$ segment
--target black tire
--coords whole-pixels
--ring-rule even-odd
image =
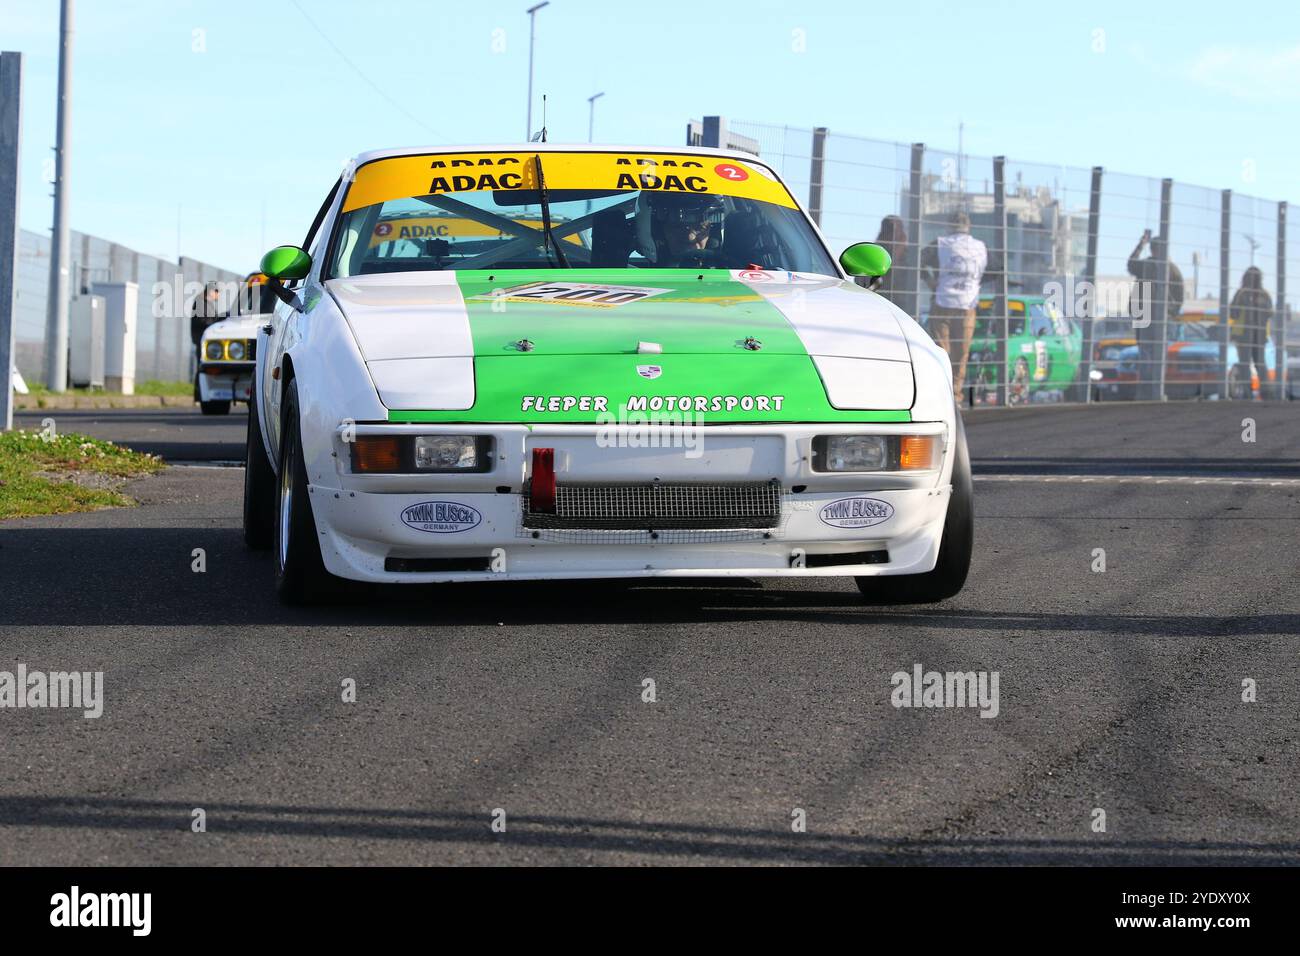
[[[220,401],[200,401],[201,412],[205,415],[224,415],[229,414],[232,402],[228,400]]]
[[[926,573],[907,575],[855,577],[865,603],[879,605],[926,604],[942,601],[960,592],[967,578],[973,549],[974,527],[973,485],[964,427],[959,414],[952,479],[952,488],[937,562],[934,569]]]
[[[1234,365],[1229,369],[1228,386],[1228,397],[1233,400],[1249,400],[1253,398],[1253,392],[1251,386],[1251,376],[1248,368],[1244,369],[1239,365]]]
[[[1071,385],[1066,387],[1064,397],[1067,402],[1083,403],[1088,399],[1089,385],[1084,379],[1084,368],[1081,363],[1076,369]]]
[[[246,545],[253,550],[269,550],[274,544],[277,492],[276,477],[262,439],[256,393],[254,387],[250,389],[243,502],[243,532]]]
[[[321,556],[318,534],[309,498],[309,485],[299,427],[300,416],[296,381],[291,381],[286,389],[283,404],[275,519],[273,523],[277,591],[282,601],[289,604],[310,604],[320,602],[340,580],[325,570]]]

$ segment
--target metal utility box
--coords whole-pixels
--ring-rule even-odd
[[[69,324],[69,353],[68,372],[69,384],[74,387],[104,388],[105,383],[106,308],[104,297],[99,295],[82,295],[73,300],[70,307]]]
[[[138,285],[133,282],[95,283],[91,291],[104,297],[106,318],[105,359],[105,388],[126,395],[134,394],[136,354],[136,335],[138,312]]]

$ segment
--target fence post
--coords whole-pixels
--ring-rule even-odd
[[[905,310],[919,323],[921,322],[921,298],[920,257],[922,241],[921,228],[921,209],[922,173],[925,145],[921,143],[913,143],[911,147],[910,170],[907,216],[907,228],[910,239],[905,253],[906,266],[911,272],[911,289],[907,294],[908,306]]]
[[[822,210],[825,142],[828,131],[826,127],[816,127],[813,131],[810,173],[809,200],[809,215],[820,228],[822,215]]]
[[[1277,262],[1277,302],[1273,318],[1276,329],[1274,340],[1276,371],[1277,397],[1284,402],[1288,397],[1286,336],[1286,258],[1287,202],[1283,201],[1278,203]]]
[[[0,431],[8,431],[13,425],[14,312],[17,280],[18,246],[19,165],[21,133],[21,100],[22,54],[18,52],[2,52],[0,56],[0,373],[4,386],[0,398]]]
[[[1158,320],[1160,332],[1158,344],[1152,334],[1147,339],[1159,349],[1155,357],[1157,378],[1145,383],[1142,394],[1146,397],[1161,401],[1165,401],[1165,377],[1168,340],[1170,208],[1173,181],[1169,177],[1161,180],[1161,192],[1159,220],[1159,236],[1162,252],[1156,258],[1156,284],[1159,298],[1153,304],[1153,322]]]
[[[1086,252],[1083,278],[1089,285],[1091,292],[1087,296],[1089,306],[1086,315],[1082,317],[1083,331],[1081,374],[1085,404],[1091,401],[1093,390],[1091,379],[1094,345],[1094,326],[1097,308],[1096,274],[1098,251],[1100,207],[1104,167],[1097,166],[1092,168]]]
[[[1010,259],[1008,249],[1005,192],[1005,156],[994,156],[993,161],[993,210],[995,247],[1002,260],[1002,268],[995,274],[993,309],[990,319],[998,330],[998,341],[995,374],[998,392],[997,406],[1006,408],[1009,391],[1007,342],[1008,338],[1008,270]]]
[[[1219,345],[1220,356],[1219,361],[1223,376],[1221,396],[1225,400],[1232,398],[1229,391],[1230,373],[1228,359],[1230,336],[1229,310],[1230,306],[1230,262],[1232,190],[1226,189],[1221,192],[1220,266],[1219,310],[1222,335]]]

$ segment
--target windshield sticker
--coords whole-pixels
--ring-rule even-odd
[[[450,216],[413,216],[382,220],[375,225],[368,248],[373,249],[383,243],[401,240],[420,240],[446,238],[454,239],[475,238],[506,239],[508,235],[502,229],[470,219]],[[518,225],[540,230],[541,218],[515,217],[511,221]],[[582,247],[582,237],[577,235],[563,236],[563,241]]]
[[[672,291],[666,288],[580,283],[550,282],[534,282],[471,297],[469,301],[515,302],[546,302],[552,304],[601,308],[610,308],[649,298]]]
[[[540,151],[547,188],[553,190],[635,190],[709,194],[757,200],[795,209],[796,204],[787,189],[762,168],[739,160],[714,164],[709,157],[684,154],[637,154],[633,153]],[[392,157],[368,162],[357,169],[342,206],[342,213],[401,198],[471,191],[537,190],[534,152],[482,154],[432,154]]]

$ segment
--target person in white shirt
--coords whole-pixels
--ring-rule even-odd
[[[933,339],[948,354],[953,367],[955,398],[960,405],[968,360],[968,348],[974,332],[980,289],[989,262],[986,244],[970,235],[970,218],[965,212],[957,212],[952,219],[952,232],[934,241],[921,252],[921,277],[934,294],[929,321],[929,330]]]

